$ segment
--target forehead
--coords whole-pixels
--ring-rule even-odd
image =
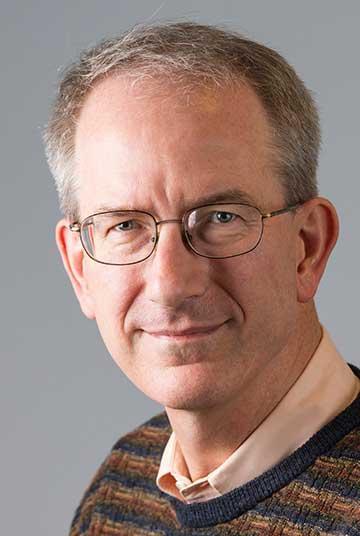
[[[102,81],[92,90],[83,107],[78,123],[76,134],[76,171],[80,179],[80,210],[82,215],[97,211],[99,206],[126,207],[157,210],[161,206],[181,210],[197,203],[198,198],[210,193],[214,195],[233,189],[243,190],[260,205],[270,195],[282,197],[281,188],[273,176],[272,165],[273,156],[271,132],[267,118],[260,101],[253,90],[244,85],[234,89],[199,88],[191,92],[182,93],[174,85],[144,82],[133,84],[123,76]]]

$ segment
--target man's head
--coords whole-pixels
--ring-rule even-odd
[[[66,218],[57,225],[57,243],[84,314],[95,319],[111,355],[133,382],[150,397],[169,407],[199,409],[230,401],[274,360],[299,350],[299,335],[315,317],[312,300],[337,235],[337,216],[330,202],[316,197],[316,167],[319,139],[317,116],[311,97],[291,68],[276,53],[257,44],[213,28],[184,24],[135,30],[119,40],[104,43],[89,53],[67,73],[46,135],[50,164],[55,174]],[[298,210],[264,220],[263,238],[254,250],[242,255],[218,260],[197,255],[188,246],[178,221],[159,224],[159,240],[151,257],[137,264],[120,266],[98,263],[85,254],[77,233],[70,232],[68,223],[105,210],[139,210],[151,213],[158,220],[180,220],[188,209],[211,202],[245,202],[259,208],[263,214],[300,202],[305,202]],[[241,190],[247,197],[234,197]],[[220,219],[213,224],[227,225]],[[117,233],[130,230],[116,228]]]

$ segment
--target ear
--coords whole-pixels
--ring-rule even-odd
[[[55,235],[57,246],[60,252],[65,269],[71,282],[83,312],[86,317],[90,319],[95,318],[93,301],[89,289],[84,268],[84,252],[81,244],[79,232],[74,232],[69,229],[69,223],[66,219],[62,219],[57,223],[56,228]]]
[[[297,215],[298,219],[297,240],[297,285],[298,301],[304,303],[309,301],[314,297],[327,263],[329,257],[336,243],[339,232],[339,222],[335,208],[330,201],[324,198],[318,197],[307,201],[300,209]]]

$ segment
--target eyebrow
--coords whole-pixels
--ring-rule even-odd
[[[185,211],[197,206],[227,202],[242,203],[252,205],[261,208],[251,195],[244,191],[238,188],[230,188],[197,198],[188,203],[183,207]],[[100,205],[95,208],[93,213],[127,210],[147,210],[140,207],[130,206],[126,207],[124,206]]]

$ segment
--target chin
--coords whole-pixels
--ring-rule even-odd
[[[194,366],[183,366],[181,372],[179,367],[172,367],[164,373],[160,373],[150,381],[138,383],[134,384],[151,399],[165,407],[181,410],[198,410],[211,407],[225,401],[225,388],[221,389],[221,375],[217,375],[216,385],[213,380],[213,374],[205,374],[200,366]]]

